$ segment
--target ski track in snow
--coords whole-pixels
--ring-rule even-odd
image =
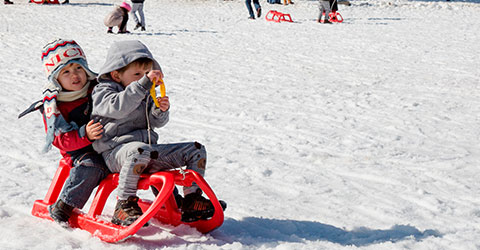
[[[317,1],[296,0],[294,6],[270,5],[261,0],[264,16],[271,8],[291,14],[295,22],[277,24],[261,20],[249,21],[243,1],[146,1],[147,32],[127,35],[107,35],[102,20],[118,0],[72,0],[70,5],[56,6],[36,5],[18,1],[12,6],[0,5],[0,84],[5,89],[0,98],[0,135],[2,174],[0,180],[0,249],[358,249],[480,249],[480,203],[479,194],[480,136],[480,61],[478,57],[480,49],[480,1],[410,1],[404,0],[352,1],[352,7],[339,5],[344,24],[322,25],[315,23],[318,13]],[[204,236],[184,225],[176,228],[152,222],[156,227],[142,228],[134,237],[117,244],[107,244],[81,230],[65,230],[56,224],[30,216],[33,201],[44,197],[60,158],[57,150],[41,154],[45,136],[40,114],[34,112],[17,121],[16,116],[40,96],[45,79],[40,60],[41,47],[55,37],[75,39],[85,50],[91,68],[98,71],[112,42],[119,39],[139,39],[147,45],[162,64],[168,94],[172,103],[170,123],[159,130],[161,143],[197,140],[206,145],[209,157],[206,178],[219,198],[228,201],[224,226]],[[111,196],[102,216],[107,220],[113,211],[114,201]],[[152,199],[150,192],[140,191],[140,195]]]

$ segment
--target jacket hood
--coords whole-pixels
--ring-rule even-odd
[[[153,58],[153,56],[147,47],[141,42],[137,40],[128,40],[126,41],[120,41],[114,42],[108,51],[105,63],[101,68],[97,78],[99,82],[103,80],[107,80],[111,79],[109,73],[115,70],[121,69],[132,62],[140,58],[150,58],[153,62],[153,70],[161,70],[160,64]]]

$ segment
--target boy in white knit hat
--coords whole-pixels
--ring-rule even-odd
[[[74,208],[82,209],[94,188],[109,174],[102,156],[93,151],[92,142],[102,137],[103,127],[89,118],[92,111],[91,94],[93,87],[97,84],[96,75],[88,67],[85,55],[81,47],[73,40],[57,39],[47,44],[42,51],[42,62],[48,81],[43,92],[43,100],[32,105],[30,109],[21,114],[20,117],[36,109],[41,110],[47,134],[44,152],[48,151],[52,144],[59,149],[64,159],[73,166],[63,188],[58,201],[53,205],[49,207],[50,216],[58,223],[67,223]]]

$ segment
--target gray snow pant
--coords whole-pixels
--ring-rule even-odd
[[[204,177],[206,162],[206,151],[204,146],[197,142],[169,144],[155,144],[151,145],[141,142],[128,142],[130,143],[121,144],[110,151],[103,152],[102,154],[110,171],[114,173],[119,173],[119,182],[117,190],[118,199],[125,200],[131,196],[136,196],[137,186],[141,173],[154,173],[166,170],[179,168],[186,165],[188,169],[194,170]],[[191,187],[184,187],[183,191],[184,195],[195,192],[198,188],[195,182]]]
[[[325,19],[323,20],[329,20],[329,13],[331,12],[331,8],[330,3],[328,0],[327,1],[323,0],[319,0],[319,16],[318,20],[322,20],[322,15],[324,11],[325,13]]]
[[[145,27],[145,20],[143,8],[143,3],[133,3],[130,13],[133,19],[136,23],[136,24],[140,24],[143,27]],[[140,18],[140,21],[138,18],[136,14],[137,11]]]

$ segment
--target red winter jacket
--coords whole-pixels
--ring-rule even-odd
[[[95,84],[91,84],[86,97],[70,102],[57,102],[57,107],[64,118],[68,122],[74,121],[78,125],[79,129],[60,134],[55,137],[52,144],[59,149],[61,154],[67,161],[67,163],[72,164],[75,159],[88,152],[94,152],[92,145],[91,147],[92,142],[88,138],[85,131],[86,125],[90,120],[90,116],[92,111],[91,93]],[[43,119],[46,130],[46,121],[44,113],[42,108]]]

